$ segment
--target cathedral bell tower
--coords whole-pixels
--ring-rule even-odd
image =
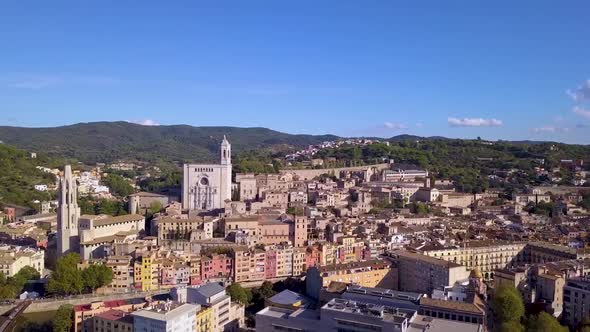
[[[220,148],[220,155],[221,165],[231,165],[231,145],[224,134],[223,139]]]
[[[77,185],[76,181],[73,177],[70,165],[66,165],[64,169],[64,175],[59,178],[58,204],[57,215],[57,251],[59,255],[72,251],[73,252],[78,251],[79,242],[78,229],[78,222],[80,215],[80,208],[77,203]]]

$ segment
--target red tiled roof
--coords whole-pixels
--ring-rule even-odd
[[[113,300],[111,301],[105,301],[103,302],[103,306],[107,308],[114,308],[129,304],[130,302],[127,300]],[[74,307],[74,311],[77,312],[84,311],[88,311],[92,309],[91,304],[83,304],[81,305],[75,305]]]
[[[108,308],[119,307],[127,304],[127,301],[123,300],[114,300],[112,301],[106,301],[104,302],[104,306]]]
[[[80,305],[75,305],[74,307],[74,311],[77,312],[81,311],[90,310],[90,304],[84,304]]]
[[[99,317],[104,319],[113,321],[120,320],[125,317],[129,315],[129,313],[119,310],[112,309],[95,315],[95,317]]]

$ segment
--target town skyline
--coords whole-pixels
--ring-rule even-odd
[[[534,0],[481,2],[462,0],[406,2],[388,1],[213,1],[178,0],[173,2],[56,0],[49,2],[0,2],[0,332],[312,332],[316,331],[477,332],[590,332],[590,49],[588,41],[590,1],[572,0],[566,3]]]

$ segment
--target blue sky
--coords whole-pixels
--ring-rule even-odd
[[[261,126],[292,133],[330,133],[348,136],[393,136],[401,133],[494,139],[530,139],[590,143],[590,47],[588,43],[590,2],[584,1],[440,1],[63,1],[5,1],[0,3],[0,124],[19,126],[54,126],[79,122],[124,120],[154,124]]]

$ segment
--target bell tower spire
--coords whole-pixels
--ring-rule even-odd
[[[225,135],[224,135],[221,143],[220,150],[221,165],[231,165],[231,145],[227,139]]]

